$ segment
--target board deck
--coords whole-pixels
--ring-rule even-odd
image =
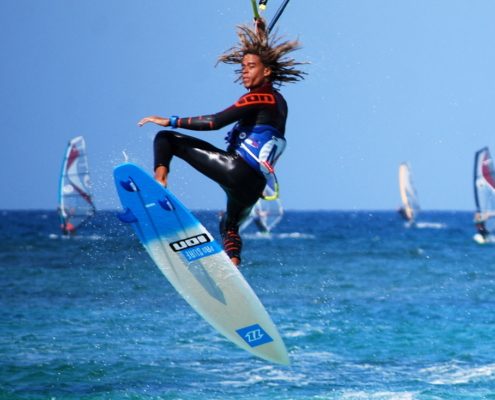
[[[218,243],[196,218],[165,188],[157,182],[145,171],[135,164],[128,163],[115,167],[114,176],[116,186],[124,211],[119,217],[124,222],[131,223],[137,235],[155,263],[179,293],[202,317],[227,338],[242,348],[263,359],[283,365],[289,365],[289,359],[285,345],[269,315],[256,295],[237,268],[231,261]]]

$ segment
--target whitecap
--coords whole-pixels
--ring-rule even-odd
[[[491,379],[495,372],[495,364],[488,364],[484,366],[472,368],[456,364],[452,364],[450,365],[445,365],[433,367],[422,370],[425,373],[432,375],[426,380],[432,384],[441,385],[462,384],[472,382],[478,382],[483,381],[487,378]]]
[[[434,223],[426,222],[422,222],[420,223],[416,223],[416,227],[419,228],[428,228],[439,229],[443,229],[447,227],[447,225],[443,223]]]

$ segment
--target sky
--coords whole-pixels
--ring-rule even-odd
[[[284,207],[289,210],[393,210],[400,204],[398,169],[401,162],[409,160],[423,210],[474,210],[473,182],[474,152],[488,145],[495,153],[495,2],[491,0],[420,0],[401,2],[394,0],[291,0],[277,24],[279,34],[301,41],[304,47],[293,55],[297,60],[311,63],[303,68],[308,74],[304,81],[280,88],[290,107],[286,133],[288,145],[276,168]],[[96,206],[100,209],[118,209],[120,205],[113,180],[113,169],[124,161],[123,150],[132,161],[152,173],[152,140],[161,127],[152,124],[136,125],[142,118],[153,115],[189,117],[219,112],[234,103],[246,90],[235,82],[234,66],[222,64],[215,67],[217,56],[236,43],[235,25],[253,20],[250,0],[179,1],[163,0],[132,1],[128,0],[0,0],[0,210],[56,209],[59,175],[67,141],[82,134],[86,140]],[[174,159],[168,187],[189,209],[223,209],[226,198],[221,189],[182,161]],[[224,148],[226,128],[216,132],[186,132]],[[269,22],[282,1],[270,0],[264,15]]]

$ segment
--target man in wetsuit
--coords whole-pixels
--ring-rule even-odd
[[[278,44],[276,40],[269,41],[268,35],[260,35],[254,30],[246,26],[240,26],[238,33],[240,39],[239,46],[234,46],[219,58],[219,62],[231,64],[241,64],[241,69],[235,72],[240,74],[239,78],[248,92],[233,105],[225,110],[216,114],[185,118],[176,117],[164,118],[154,116],[145,118],[139,122],[140,127],[149,121],[162,126],[199,131],[218,130],[232,123],[237,122],[226,138],[229,144],[226,152],[202,140],[173,131],[160,131],[156,136],[154,142],[154,161],[155,179],[166,186],[172,157],[177,156],[220,185],[227,195],[227,206],[220,223],[220,229],[224,249],[235,265],[240,265],[242,242],[238,231],[241,224],[248,216],[253,206],[262,195],[266,182],[266,177],[285,147],[285,127],[288,109],[285,100],[279,92],[273,88],[273,83],[295,82],[302,78],[303,72],[297,70],[292,67],[301,64],[284,56],[300,47],[299,41],[288,41]]]

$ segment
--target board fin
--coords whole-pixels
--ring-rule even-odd
[[[125,212],[123,213],[116,213],[117,218],[121,221],[125,223],[130,223],[137,222],[138,220],[129,208],[126,208]]]
[[[130,178],[128,181],[121,181],[119,182],[122,187],[127,191],[132,192],[136,192],[140,190]]]
[[[158,200],[158,202],[162,208],[168,211],[171,211],[175,209],[173,205],[167,197],[165,197],[165,200]]]

